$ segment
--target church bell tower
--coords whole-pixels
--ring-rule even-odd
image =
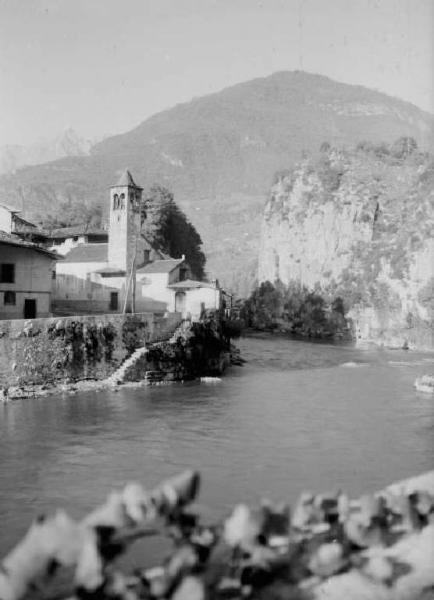
[[[110,187],[110,207],[109,230],[108,257],[109,266],[118,268],[129,274],[132,267],[133,261],[139,241],[141,226],[141,221],[140,210],[142,193],[143,189],[135,184],[130,172],[127,169],[122,175],[116,185]]]

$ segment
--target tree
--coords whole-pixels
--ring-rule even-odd
[[[195,228],[188,220],[185,214],[175,203],[173,195],[167,188],[155,184],[142,204],[141,210],[143,231],[150,242],[162,251],[174,257],[184,255],[194,277],[201,279],[205,276],[205,256],[201,249],[202,243],[201,237]]]

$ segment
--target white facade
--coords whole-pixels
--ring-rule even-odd
[[[12,232],[13,220],[13,211],[5,206],[0,204],[0,230],[10,234]]]
[[[197,287],[189,289],[184,288],[171,289],[171,299],[168,308],[169,312],[181,312],[185,315],[190,315],[194,319],[198,319],[204,310],[219,310],[221,307],[222,297],[221,290],[211,284],[203,283],[203,287]]]

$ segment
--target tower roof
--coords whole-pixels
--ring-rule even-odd
[[[122,174],[118,181],[115,185],[110,187],[126,187],[124,186],[133,187],[139,189],[143,189],[136,185],[134,181],[130,172],[127,168]]]

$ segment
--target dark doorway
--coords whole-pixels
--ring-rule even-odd
[[[32,319],[36,318],[37,310],[37,304],[36,299],[25,299],[24,302],[24,318],[27,319]]]
[[[118,310],[118,292],[111,292],[110,295],[110,310]]]

